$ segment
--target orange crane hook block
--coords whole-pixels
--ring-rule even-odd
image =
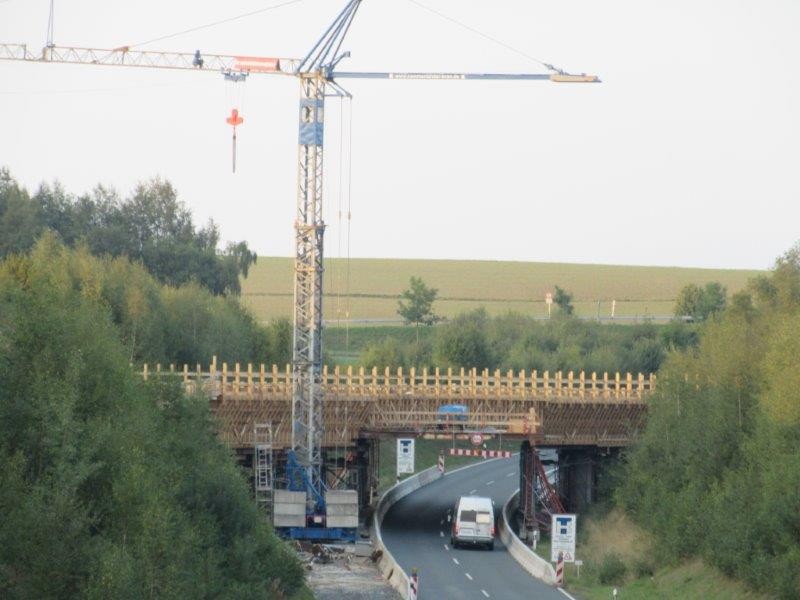
[[[232,108],[230,116],[226,120],[227,123],[233,127],[232,144],[232,169],[235,174],[236,168],[236,126],[243,124],[243,118],[239,114],[238,109]]]
[[[234,108],[231,110],[231,114],[226,120],[226,122],[234,127],[234,134],[236,126],[243,124],[243,118],[239,114],[238,109]]]

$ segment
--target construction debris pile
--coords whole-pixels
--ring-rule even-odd
[[[398,600],[399,595],[382,577],[375,564],[378,557],[371,544],[359,542],[354,545],[345,545],[314,543],[303,541],[295,541],[295,548],[308,572],[307,577],[308,584],[317,600]]]

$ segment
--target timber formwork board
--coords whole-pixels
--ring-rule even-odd
[[[323,447],[347,446],[360,436],[373,434],[481,431],[528,439],[539,445],[577,445],[622,446],[630,444],[643,428],[647,409],[647,395],[655,388],[655,376],[620,374],[598,376],[594,374],[505,373],[472,370],[421,372],[345,370],[324,370],[322,379],[324,436]],[[219,371],[213,363],[209,371],[171,368],[167,371],[142,369],[142,377],[164,376],[180,377],[187,392],[208,400],[217,423],[220,440],[233,447],[249,446],[253,423],[272,423],[275,448],[285,448],[291,445],[291,405],[292,383],[290,370],[254,368],[228,370],[226,365]],[[446,405],[463,405],[463,413],[446,415],[439,410]]]

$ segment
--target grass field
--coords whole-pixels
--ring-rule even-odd
[[[690,268],[481,261],[383,259],[351,259],[348,268],[346,259],[327,259],[324,280],[324,316],[330,322],[340,319],[397,319],[397,299],[413,276],[421,277],[428,285],[438,289],[438,298],[433,309],[445,318],[482,306],[492,315],[512,310],[535,316],[546,316],[545,294],[558,285],[573,294],[577,313],[584,316],[595,316],[599,312],[601,316],[610,316],[612,300],[616,300],[616,316],[669,315],[679,290],[690,282],[700,285],[715,280],[727,287],[729,294],[742,289],[750,278],[763,272],[758,271]],[[285,257],[260,257],[242,286],[242,300],[260,320],[291,316],[293,259]]]

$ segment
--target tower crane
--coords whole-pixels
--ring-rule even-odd
[[[595,83],[600,81],[596,75],[572,74],[547,64],[548,73],[396,72],[358,72],[337,70],[339,63],[351,55],[341,47],[363,0],[347,0],[345,5],[303,59],[188,53],[141,51],[125,46],[107,50],[88,48],[55,46],[49,34],[47,46],[38,54],[31,52],[26,45],[0,43],[0,60],[188,70],[222,73],[226,78],[241,79],[251,74],[292,75],[300,83],[298,153],[298,180],[295,228],[294,300],[292,371],[293,376],[291,449],[287,457],[287,473],[289,490],[306,492],[307,525],[322,524],[315,531],[294,530],[292,537],[324,537],[325,487],[322,474],[323,398],[321,385],[322,363],[321,343],[322,321],[323,240],[325,227],[322,212],[325,98],[330,96],[351,97],[338,81],[345,79],[499,80],[548,81],[556,83]]]

